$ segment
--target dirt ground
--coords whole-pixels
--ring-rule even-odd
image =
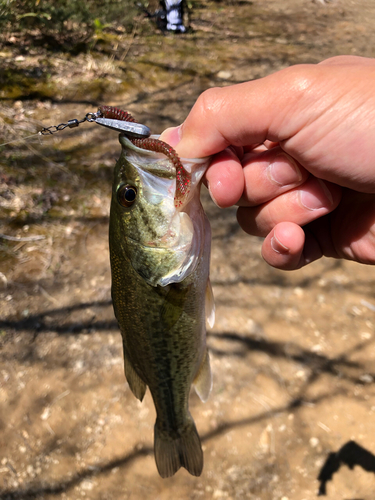
[[[213,392],[205,405],[193,393],[189,404],[204,446],[205,465],[201,478],[192,477],[183,468],[171,480],[158,477],[152,451],[155,413],[149,392],[141,404],[134,398],[124,378],[121,339],[111,306],[109,261],[107,239],[111,175],[120,150],[115,132],[101,130],[94,124],[82,124],[79,128],[0,147],[0,234],[15,237],[16,242],[0,238],[0,499],[77,500],[170,500],[174,499],[231,500],[313,500],[319,494],[330,500],[371,500],[375,498],[375,269],[353,263],[324,259],[299,271],[286,273],[268,267],[260,257],[261,240],[244,234],[236,224],[235,209],[219,210],[204,191],[203,199],[213,230],[211,275],[216,305],[216,325],[207,333],[214,377]],[[157,132],[181,121],[204,88],[258,78],[290,64],[313,62],[338,54],[375,55],[375,2],[336,0],[324,5],[303,0],[254,0],[250,2],[207,3],[191,12],[192,33],[176,36],[157,34],[147,20],[140,20],[137,30],[106,48],[77,56],[47,54],[41,47],[25,51],[16,38],[1,49],[0,92],[0,143],[34,134],[42,126],[55,125],[96,110],[98,103],[114,104],[127,109]],[[5,79],[17,69],[19,79]]]

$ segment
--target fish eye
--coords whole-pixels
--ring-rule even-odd
[[[124,207],[130,207],[134,202],[136,198],[137,193],[137,189],[133,186],[129,185],[121,185],[117,191],[117,199],[120,205]]]

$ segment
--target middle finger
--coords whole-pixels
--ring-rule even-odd
[[[255,206],[265,203],[282,194],[304,183],[309,175],[307,171],[278,146],[269,150],[258,153],[250,152],[244,155],[242,161],[245,186],[243,193],[238,203],[241,206]]]
[[[336,208],[340,201],[341,197],[341,188],[334,184],[310,176],[304,184],[279,196],[264,204],[254,207],[240,207],[237,212],[237,220],[244,231],[250,234],[264,237],[278,224],[282,222],[291,222],[303,226],[329,213]]]

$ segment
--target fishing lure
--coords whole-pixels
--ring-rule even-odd
[[[191,183],[191,174],[184,168],[178,155],[172,147],[163,141],[149,137],[151,133],[148,127],[137,122],[130,113],[115,107],[103,105],[99,107],[96,113],[91,112],[86,114],[82,120],[74,119],[70,120],[66,123],[62,123],[56,126],[52,126],[44,128],[38,133],[41,135],[50,135],[65,129],[66,128],[75,128],[85,121],[94,122],[98,124],[112,129],[124,134],[136,147],[147,150],[164,154],[172,163],[176,170],[176,188],[174,201],[176,208],[181,208],[190,191]]]
[[[147,150],[161,153],[168,157],[176,169],[176,183],[175,204],[176,208],[180,208],[182,205],[190,190],[191,176],[184,168],[176,151],[168,144],[158,139],[150,138],[136,138],[128,136],[129,140],[137,147]],[[98,109],[100,116],[104,118],[137,123],[131,114],[118,108],[110,106],[100,106]]]
[[[98,111],[99,111],[101,116],[105,118],[119,120],[123,121],[136,122],[136,121],[132,116],[131,114],[118,108],[110,106],[106,106],[105,105],[98,107]]]

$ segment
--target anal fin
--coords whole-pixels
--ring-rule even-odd
[[[124,349],[124,361],[125,375],[128,382],[130,388],[136,398],[142,401],[146,391],[147,386],[139,376],[136,372],[128,358]]]
[[[198,372],[194,380],[193,384],[196,392],[202,401],[202,402],[206,402],[208,398],[212,388],[212,375],[209,356],[207,349],[206,350],[205,355],[202,362]]]

